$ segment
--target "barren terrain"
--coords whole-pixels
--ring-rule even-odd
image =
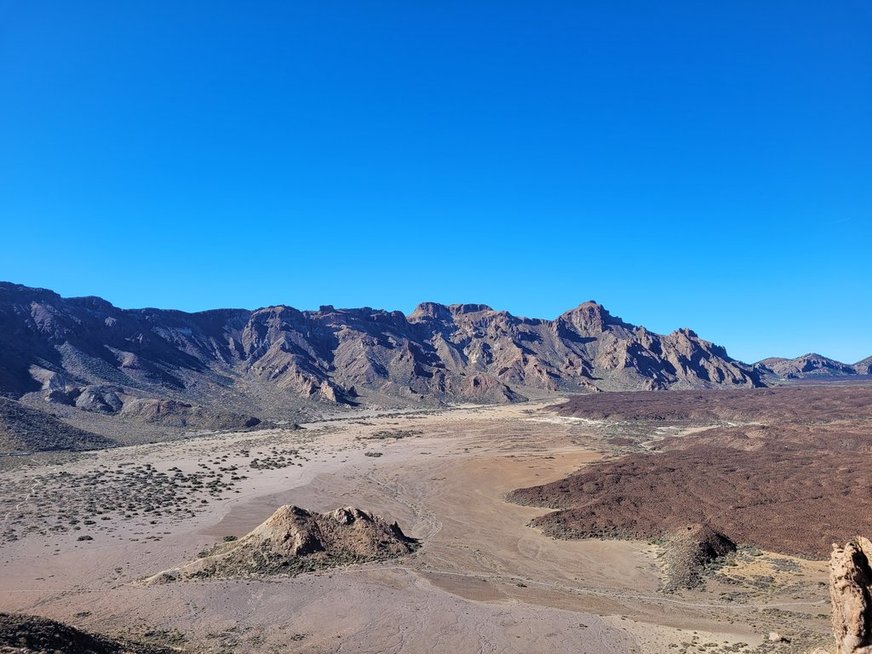
[[[625,423],[628,432],[648,429],[665,434],[684,426],[684,437],[639,440],[639,451],[589,467],[565,479],[513,492],[514,501],[560,509],[535,521],[548,533],[560,537],[612,536],[638,538],[658,538],[697,522],[707,524],[739,542],[782,553],[822,559],[828,557],[831,545],[872,530],[872,483],[867,472],[872,464],[872,385],[824,385],[736,391],[632,394],[621,393],[575,398],[560,409],[562,414],[588,420],[609,420],[612,427]]]
[[[275,428],[67,455],[61,462],[19,456],[0,473],[0,611],[29,613],[59,620],[92,632],[195,652],[765,652],[801,652],[830,638],[825,563],[767,551],[738,539],[739,549],[705,572],[705,583],[697,589],[663,593],[663,546],[656,540],[554,539],[529,524],[551,510],[508,502],[506,496],[517,488],[547,484],[606,461],[660,447],[675,436],[723,422],[708,415],[694,421],[643,423],[568,415],[554,402],[353,416],[304,424],[302,429]],[[352,504],[397,523],[421,546],[407,557],[294,575],[180,581],[172,584],[146,585],[143,579],[192,559],[229,537],[244,535],[286,503],[324,512]],[[791,642],[769,642],[771,629],[785,635]]]

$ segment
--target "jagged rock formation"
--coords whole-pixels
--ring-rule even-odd
[[[662,591],[671,592],[681,589],[698,587],[703,583],[705,569],[720,558],[736,550],[736,544],[725,535],[704,524],[694,524],[675,532],[666,540],[662,560],[663,576]]]
[[[834,544],[830,562],[830,586],[833,614],[833,630],[839,654],[872,654],[872,542],[865,538],[858,536],[843,547]]]
[[[68,654],[171,654],[175,651],[170,648],[141,644],[89,633],[66,624],[42,617],[17,614],[0,613],[0,652],[12,654],[33,654],[50,652]]]
[[[662,336],[624,322],[593,302],[587,302],[553,320],[521,318],[483,305],[423,303],[409,315],[367,308],[301,311],[281,305],[257,310],[225,309],[192,314],[158,309],[122,310],[97,297],[63,298],[50,291],[0,282],[0,395],[63,411],[122,417],[142,413],[128,408],[137,400],[171,400],[227,413],[216,421],[245,423],[250,418],[289,419],[289,408],[314,402],[341,403],[446,401],[513,402],[539,392],[761,385],[758,371],[729,357],[723,348],[707,342],[687,328]]]
[[[281,507],[267,520],[241,539],[221,544],[208,554],[181,567],[162,572],[146,581],[151,584],[165,583],[182,579],[224,577],[270,574],[292,574],[341,565],[393,558],[409,554],[417,548],[417,541],[404,535],[397,523],[390,524],[378,517],[352,507],[341,508],[324,514],[307,511],[295,506],[286,505]]]

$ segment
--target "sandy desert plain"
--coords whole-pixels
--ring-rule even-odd
[[[708,571],[702,587],[662,592],[663,544],[660,540],[554,539],[529,523],[551,509],[508,502],[512,490],[553,482],[586,467],[692,437],[708,426],[735,425],[703,416],[692,425],[660,416],[657,422],[566,415],[561,398],[501,406],[464,406],[415,412],[353,413],[289,428],[273,428],[53,457],[45,456],[5,462],[0,477],[0,611],[42,615],[91,631],[192,652],[555,652],[601,654],[625,652],[805,652],[830,642],[827,562],[768,551],[746,544]],[[204,579],[148,586],[142,579],[190,560],[227,537],[244,535],[285,503],[321,511],[352,505],[398,522],[405,533],[420,540],[422,546],[410,556],[289,576]],[[769,639],[772,630],[784,636],[778,643]]]

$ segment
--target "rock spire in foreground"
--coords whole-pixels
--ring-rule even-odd
[[[872,564],[872,543],[865,537],[859,536],[842,546],[834,544],[830,562],[830,587],[833,615],[833,628],[838,654],[872,654]]]

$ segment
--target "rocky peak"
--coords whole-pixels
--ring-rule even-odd
[[[601,333],[607,329],[609,325],[625,325],[621,320],[612,316],[603,306],[593,300],[582,303],[577,307],[561,315],[558,319],[572,324],[578,331],[584,334],[596,334]]]
[[[61,296],[54,292],[48,289],[28,287],[23,285],[6,282],[0,282],[0,301],[5,302],[28,303],[35,301],[51,302],[62,300]]]
[[[99,297],[93,296],[84,296],[82,297],[70,298],[69,302],[98,312],[109,313],[116,311],[116,308],[109,302]]]
[[[451,311],[446,305],[434,302],[423,302],[418,305],[408,317],[410,323],[420,322],[430,320],[449,321],[451,318]]]
[[[455,314],[467,314],[472,313],[493,312],[493,309],[489,306],[484,304],[466,303],[464,304],[453,304],[448,307],[450,311]]]

